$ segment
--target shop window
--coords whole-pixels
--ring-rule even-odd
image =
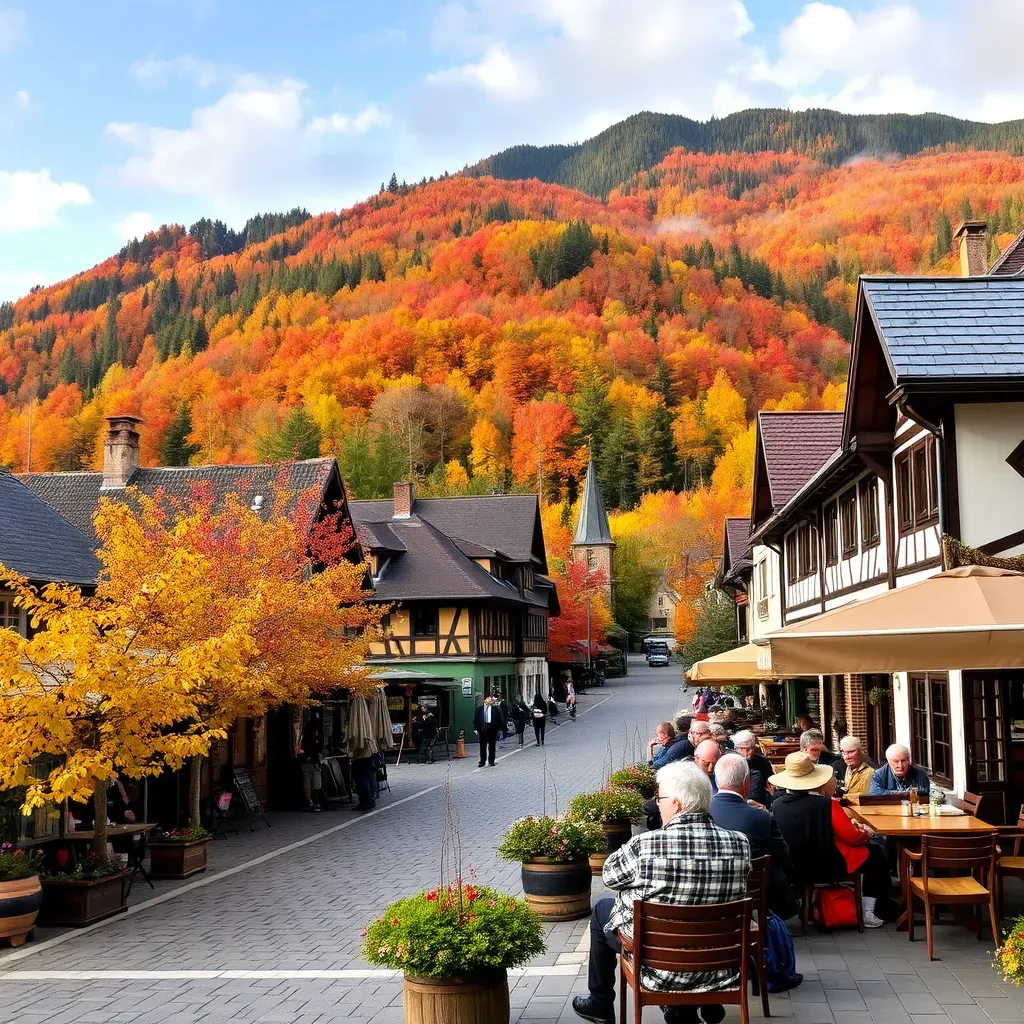
[[[913,760],[927,770],[929,774],[947,785],[951,784],[952,768],[948,675],[944,673],[921,673],[909,675],[911,706],[911,740]]]
[[[439,630],[438,607],[422,606],[414,606],[412,610],[412,619],[413,635],[417,637],[437,637]]]
[[[839,558],[839,536],[838,503],[834,500],[826,506],[823,513],[824,521],[824,533],[825,561],[827,566],[837,565]]]
[[[842,539],[842,549],[843,557],[847,558],[856,554],[858,550],[857,523],[857,500],[856,489],[850,489],[839,500],[839,514],[841,523]]]
[[[879,542],[880,537],[878,503],[878,479],[874,476],[863,478],[859,485],[861,532],[861,538],[862,544],[865,549],[876,546]]]

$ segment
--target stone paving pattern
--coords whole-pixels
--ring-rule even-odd
[[[39,979],[10,978],[10,972],[116,971],[120,972],[322,970],[367,968],[359,956],[360,930],[389,900],[436,883],[447,763],[404,765],[389,770],[392,789],[372,815],[358,816],[347,809],[315,815],[274,815],[273,826],[211,844],[208,874],[185,882],[158,882],[155,893],[140,881],[132,890],[132,912],[48,947],[40,945],[61,933],[39,929],[34,942],[18,951],[0,950],[0,1024],[158,1024],[164,1022],[319,1024],[402,1021],[401,982],[395,978],[169,978]],[[938,961],[928,963],[923,940],[913,944],[893,928],[795,938],[799,967],[806,979],[797,990],[771,998],[772,1016],[807,1024],[947,1024],[1024,1021],[1024,991],[1001,984],[991,966],[991,941],[979,941],[962,927],[946,924],[936,928]],[[507,823],[515,817],[563,805],[577,792],[598,787],[612,761],[617,765],[638,755],[654,725],[690,699],[679,688],[678,668],[652,670],[635,660],[630,676],[581,697],[578,721],[549,727],[546,747],[507,745],[497,766],[478,770],[473,745],[466,760],[451,762],[451,794],[460,822],[464,866],[473,868],[481,882],[520,893],[519,866],[498,861],[493,852]],[[575,973],[512,978],[513,1020],[530,1023],[578,1021],[570,1006],[572,995],[585,992],[587,921],[547,926],[548,950],[530,966],[550,965]],[[1007,892],[1009,907],[1021,904],[1020,885]],[[760,1020],[759,1000],[751,1000],[751,1019]],[[340,824],[332,834],[289,848]],[[653,1007],[645,1015],[649,1021],[661,1021]],[[727,1021],[739,1019],[731,1007]]]

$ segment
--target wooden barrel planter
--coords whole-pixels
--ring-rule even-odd
[[[546,858],[532,858],[522,863],[522,884],[526,900],[530,907],[545,921],[565,921],[579,919],[590,914],[591,868],[587,859],[581,857],[577,860],[555,863]]]
[[[590,854],[588,858],[591,874],[594,876],[601,876],[603,871],[604,864],[609,855],[606,851],[602,853]]]
[[[614,852],[626,843],[632,838],[632,826],[629,820],[621,822],[607,822],[602,824],[602,828],[605,834],[608,853]]]
[[[123,873],[98,879],[86,880],[47,879],[43,884],[43,899],[39,915],[39,923],[45,925],[79,927],[87,925],[127,910],[127,886],[129,874]]]
[[[15,947],[23,945],[33,929],[42,901],[42,886],[38,875],[32,875],[27,878],[4,882],[0,882],[0,940],[6,939]]]
[[[404,1024],[510,1024],[510,1005],[507,973],[503,968],[460,977],[424,978],[404,976]]]
[[[207,870],[207,847],[210,840],[209,835],[199,839],[188,841],[153,841],[148,844],[148,851],[150,856],[151,876],[156,879],[182,879]]]

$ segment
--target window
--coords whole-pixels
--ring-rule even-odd
[[[505,638],[511,635],[509,613],[505,611],[497,611],[485,608],[481,613],[481,635],[490,638]]]
[[[588,570],[593,570],[596,565],[595,557],[595,553],[592,549],[587,549],[586,553],[586,557]]]
[[[17,633],[21,632],[21,616],[20,609],[15,605],[13,596],[4,596],[0,598],[0,628],[5,628],[10,629]]]
[[[842,552],[844,558],[857,554],[858,548],[857,523],[857,497],[855,489],[851,489],[841,496],[839,500],[839,515],[841,523],[842,539]]]
[[[785,542],[786,576],[788,583],[792,584],[799,579],[797,548],[797,533],[795,531],[787,536]]]
[[[667,629],[667,618],[661,617],[654,617],[651,621],[651,626],[652,630]]]
[[[814,574],[818,570],[817,547],[817,531],[807,523],[801,523],[794,531],[787,536],[785,544],[787,579],[790,584]]]
[[[901,532],[909,532],[917,526],[929,525],[938,518],[938,491],[936,453],[934,437],[928,436],[896,459],[896,476],[900,526]]]
[[[434,637],[438,635],[438,607],[424,606],[414,606],[412,610],[412,619],[413,635],[417,637]]]
[[[861,480],[859,485],[861,528],[861,538],[862,544],[865,549],[876,546],[879,542],[878,481],[874,475]]]
[[[834,501],[826,506],[823,513],[824,523],[825,560],[827,566],[837,565],[839,558],[839,540],[838,503]]]
[[[658,605],[659,609],[664,607],[664,596],[660,595],[659,594],[658,601]]]
[[[768,597],[768,573],[767,558],[758,561],[757,572],[757,597],[765,599]]]
[[[952,770],[948,675],[944,673],[921,673],[908,676],[911,693],[912,758],[932,775],[947,785],[951,784]]]

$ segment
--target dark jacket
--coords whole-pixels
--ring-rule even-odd
[[[886,764],[873,773],[869,790],[869,795],[878,795],[908,791],[911,787],[916,786],[920,795],[927,797],[930,793],[930,780],[924,769],[914,765],[911,766],[905,779],[897,781],[889,765]]]
[[[656,769],[677,761],[694,757],[694,749],[687,735],[679,736],[669,744],[662,753],[653,759],[652,766]]]
[[[478,734],[489,728],[497,730],[504,729],[505,723],[504,717],[499,704],[490,705],[491,711],[491,719],[489,727],[485,719],[485,705],[481,704],[476,708],[474,716],[474,729]]]
[[[773,766],[765,755],[755,752],[748,762],[748,768],[750,772],[750,798],[766,806],[770,806],[773,797],[767,788],[768,779],[775,773]]]
[[[830,799],[812,793],[798,792],[785,792],[776,796],[772,806],[772,813],[789,848],[790,864],[788,875],[794,885],[801,886],[814,882],[832,882],[846,874],[845,861],[835,844],[831,818],[832,810]]]
[[[717,824],[729,830],[744,833],[750,842],[752,857],[767,855],[771,858],[771,876],[769,884],[769,908],[784,919],[788,919],[795,912],[796,906],[793,890],[786,873],[789,860],[788,846],[772,813],[750,806],[738,793],[719,791],[712,799],[710,814]]]

